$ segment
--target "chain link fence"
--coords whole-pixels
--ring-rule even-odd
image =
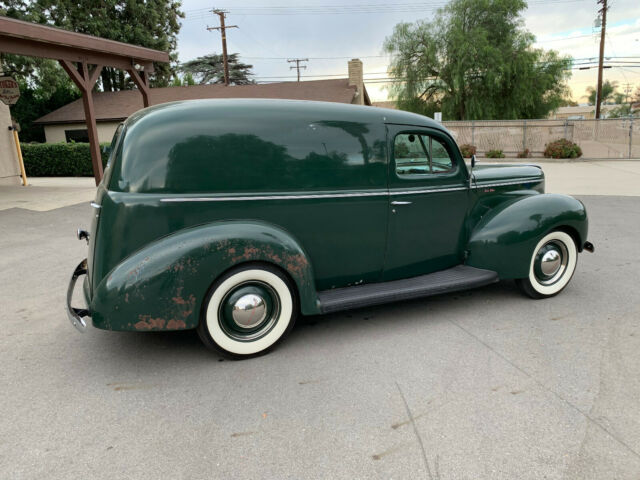
[[[466,144],[476,145],[478,156],[482,156],[490,150],[502,150],[506,157],[514,157],[528,149],[531,156],[542,157],[546,144],[557,139],[565,138],[578,144],[583,152],[582,158],[591,159],[640,159],[640,118],[621,118],[617,119],[585,120],[520,120],[498,121],[446,121],[442,124],[453,133],[459,145]]]

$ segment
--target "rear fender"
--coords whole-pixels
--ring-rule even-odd
[[[317,313],[318,309],[312,268],[308,257],[297,241],[283,229],[263,222],[225,221],[185,229],[159,239],[128,257],[112,270],[95,289],[91,303],[92,319],[95,327],[111,330],[177,330],[194,328],[198,325],[200,311],[208,290],[217,277],[233,266],[252,261],[268,262],[281,268],[291,277],[298,290],[302,312],[306,314]]]
[[[555,194],[540,194],[515,198],[497,206],[486,213],[474,227],[467,246],[467,264],[474,267],[496,271],[501,279],[523,278],[528,275],[532,251],[539,240],[548,232],[554,230],[565,230],[573,236],[580,252],[588,234],[588,220],[584,205],[573,197]]]

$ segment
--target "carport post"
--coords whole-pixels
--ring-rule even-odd
[[[148,77],[152,70],[154,64],[150,64],[141,71],[136,70],[135,66],[127,70],[132,79],[140,91],[143,97],[143,105],[146,109],[146,107],[150,106],[149,92]]]
[[[82,93],[83,103],[88,134],[94,175],[96,186],[100,183],[103,175],[103,168],[98,135],[92,96],[92,90],[97,80],[102,69],[102,65],[96,65],[91,73],[86,62],[79,62],[79,71],[71,62],[62,59],[58,61]]]

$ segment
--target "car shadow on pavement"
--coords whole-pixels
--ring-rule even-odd
[[[358,331],[363,335],[381,333],[395,327],[400,328],[404,322],[423,322],[426,329],[433,322],[438,321],[439,314],[451,313],[456,302],[465,301],[464,310],[472,310],[488,299],[498,302],[502,299],[510,299],[521,295],[513,282],[505,281],[477,289],[357,309],[331,314],[299,317],[292,333],[269,355],[278,355],[289,350],[300,351],[311,347],[306,342],[313,337],[313,344],[334,342],[346,332]],[[103,332],[94,339],[100,344],[99,349],[108,351],[111,357],[117,357],[118,363],[131,361],[158,364],[210,363],[214,361],[222,362],[229,360],[206,348],[200,340],[195,330],[164,332]],[[528,302],[526,298],[522,297],[522,302]]]

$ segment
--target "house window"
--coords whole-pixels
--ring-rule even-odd
[[[65,136],[66,142],[87,143],[89,142],[88,133],[87,129],[79,129],[75,130],[65,130]]]

